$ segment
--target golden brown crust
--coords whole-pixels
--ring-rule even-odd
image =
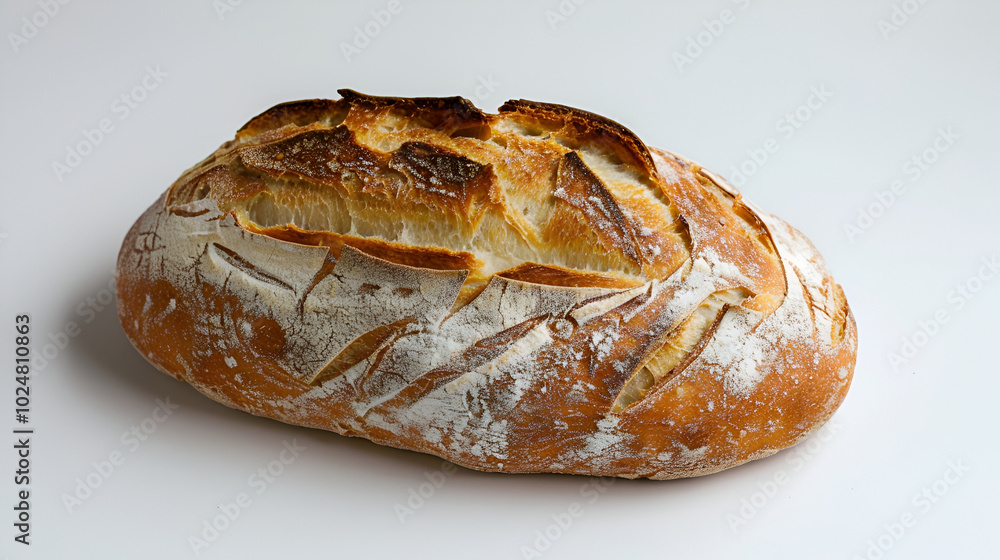
[[[326,248],[334,260],[339,259],[342,249],[346,245],[356,248],[371,256],[402,265],[440,270],[479,270],[483,265],[472,253],[451,251],[447,249],[435,247],[417,247],[388,242],[377,239],[348,236],[324,231],[303,230],[292,224],[262,228],[253,223],[241,225],[245,230],[292,243]]]
[[[497,273],[497,276],[509,279],[551,286],[572,287],[590,287],[620,289],[634,288],[642,285],[641,282],[611,275],[597,273],[576,271],[560,267],[535,263],[525,263]]]
[[[618,159],[629,165],[635,166],[648,176],[656,176],[656,169],[651,156],[644,143],[630,130],[618,123],[599,115],[578,109],[561,105],[522,100],[509,100],[499,108],[499,113],[511,115],[517,120],[543,126],[571,147],[575,148],[590,143],[610,148]]]
[[[347,110],[344,102],[340,100],[312,99],[282,103],[271,108],[252,119],[237,131],[237,138],[250,138],[261,134],[267,131],[277,129],[290,124],[304,126],[324,119],[340,117],[341,121]]]
[[[308,100],[278,105],[251,120],[214,154],[184,174],[136,223],[124,241],[118,264],[119,315],[130,340],[156,366],[221,402],[248,412],[438,455],[474,469],[508,472],[556,472],[664,479],[707,474],[767,455],[803,439],[827,420],[846,395],[854,367],[857,333],[846,300],[813,247],[795,230],[747,202],[721,178],[672,153],[646,147],[632,132],[611,120],[566,106],[511,100],[492,116],[460,98],[388,98],[341,90],[342,100]]]

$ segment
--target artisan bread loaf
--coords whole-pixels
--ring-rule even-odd
[[[439,456],[472,469],[513,473],[544,472],[664,479],[708,474],[771,454],[805,439],[830,417],[847,394],[855,363],[856,327],[845,298],[812,245],[796,230],[745,200],[724,180],[683,157],[645,145],[632,132],[611,120],[566,106],[510,100],[495,114],[485,114],[462,98],[385,98],[343,90],[339,100],[309,100],[278,105],[250,121],[212,155],[183,174],[134,224],[122,245],[117,268],[118,311],[131,343],[155,366],[225,405],[261,416]]]

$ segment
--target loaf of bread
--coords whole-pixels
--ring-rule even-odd
[[[617,122],[570,107],[521,100],[506,102],[496,114],[483,113],[463,98],[387,98],[342,90],[340,100],[309,100],[278,105],[251,120],[213,154],[186,172],[133,224],[118,258],[117,287],[119,317],[131,342],[154,366],[227,406],[285,422],[369,439],[377,443],[436,455],[468,468],[509,473],[546,472],[666,479],[708,474],[774,453],[806,438],[826,421],[843,401],[852,378],[857,343],[854,317],[816,250],[798,231],[750,203],[718,176],[677,155],[649,147]]]

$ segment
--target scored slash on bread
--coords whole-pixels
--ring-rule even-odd
[[[798,231],[749,203],[722,179],[679,156],[643,144],[633,133],[611,120],[566,106],[510,100],[495,114],[485,114],[462,98],[386,98],[342,90],[340,100],[309,100],[278,105],[253,119],[212,155],[185,173],[133,226],[123,244],[118,263],[119,316],[130,341],[152,364],[222,403],[255,414],[440,456],[473,469],[507,472],[551,472],[664,479],[707,474],[768,455],[802,440],[821,426],[843,401],[852,378],[857,341],[853,316],[818,253]]]

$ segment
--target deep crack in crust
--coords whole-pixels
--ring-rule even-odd
[[[824,423],[846,395],[854,365],[857,332],[846,301],[808,240],[779,220],[753,207],[722,179],[679,156],[645,146],[632,132],[612,121],[577,109],[521,100],[504,103],[497,115],[483,113],[462,98],[385,98],[343,90],[341,99],[283,103],[254,118],[214,154],[184,174],[134,225],[119,257],[119,312],[129,338],[152,363],[227,405],[260,415],[441,456],[474,469],[511,472],[559,472],[630,477],[673,478],[715,472],[794,444]]]

